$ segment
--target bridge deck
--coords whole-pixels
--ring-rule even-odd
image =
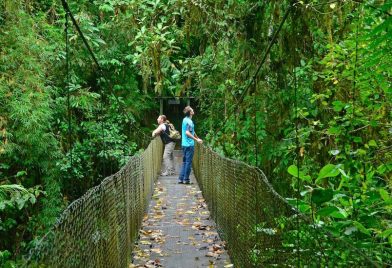
[[[229,257],[224,248],[224,244],[220,239],[215,227],[214,222],[210,219],[208,209],[192,171],[191,178],[192,185],[184,185],[176,183],[179,175],[163,177],[159,177],[148,212],[143,222],[143,226],[140,232],[140,239],[135,246],[133,256],[133,263],[129,267],[165,267],[169,268],[202,267],[232,267]],[[180,151],[175,151],[176,169],[176,174],[178,174],[182,159]]]

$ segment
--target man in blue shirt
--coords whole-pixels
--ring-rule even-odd
[[[194,147],[195,141],[201,143],[202,143],[202,140],[198,138],[194,130],[194,125],[192,119],[194,112],[190,106],[186,106],[184,110],[185,117],[182,123],[182,143],[181,141],[183,156],[183,161],[181,170],[179,178],[179,183],[181,184],[185,183],[186,184],[190,184],[190,180],[189,178],[191,171],[192,163],[194,152]]]

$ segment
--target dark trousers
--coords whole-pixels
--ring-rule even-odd
[[[193,156],[194,154],[194,146],[184,147],[183,145],[182,149],[183,155],[183,161],[179,178],[180,183],[181,182],[188,182],[190,181],[189,177],[191,172]]]

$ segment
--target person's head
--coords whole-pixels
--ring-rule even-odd
[[[167,119],[165,115],[159,115],[159,117],[157,119],[158,124],[166,123],[167,121]]]
[[[190,106],[186,106],[183,111],[185,116],[190,117],[194,115],[194,111],[193,110]]]

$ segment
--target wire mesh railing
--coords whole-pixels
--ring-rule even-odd
[[[155,180],[160,169],[163,147],[160,139],[156,138],[150,142],[146,150],[139,154],[131,157],[127,164],[115,174],[104,179],[101,184],[91,189],[80,198],[71,203],[62,214],[53,228],[32,251],[28,263],[28,267],[128,267],[131,261],[132,245],[136,238],[145,212],[152,195]]]
[[[356,246],[357,241],[348,242],[341,240],[300,213],[275,191],[261,171],[240,161],[224,158],[205,146],[197,145],[193,164],[194,172],[222,239],[226,241],[230,257],[236,267],[366,267],[375,266],[383,267],[369,251],[365,252]],[[154,139],[143,153],[132,157],[126,165],[117,173],[103,180],[101,184],[91,189],[84,195],[72,203],[62,214],[53,228],[32,251],[28,263],[28,267],[127,267],[131,262],[133,243],[137,239],[142,220],[153,191],[154,183],[161,165],[163,147],[160,139]]]
[[[300,213],[275,191],[268,181],[263,172],[256,168],[239,161],[225,158],[204,145],[197,145],[193,163],[194,172],[205,199],[211,212],[211,216],[216,223],[222,239],[226,241],[228,250],[235,267],[360,267],[383,266],[370,251],[364,251],[355,246],[356,241],[347,242],[336,237],[325,228],[312,222],[309,218]]]

